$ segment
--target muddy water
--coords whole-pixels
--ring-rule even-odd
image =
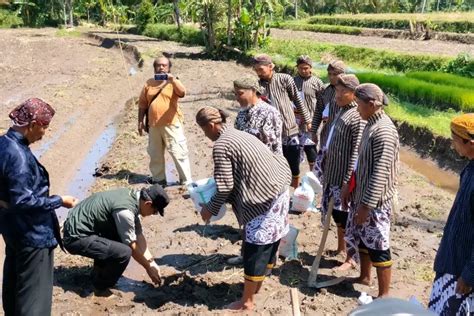
[[[100,161],[108,152],[114,143],[116,135],[116,126],[111,122],[98,138],[83,161],[74,178],[70,183],[67,192],[81,200],[85,198],[89,188],[91,187],[94,181],[93,172],[100,162]],[[64,208],[61,208],[56,211],[60,222],[63,222],[66,218],[68,210]]]
[[[428,159],[423,159],[408,148],[402,147],[400,150],[400,157],[401,161],[410,167],[410,168],[426,177],[427,181],[436,186],[452,193],[456,193],[459,187],[459,176],[452,172],[441,169],[432,161]]]

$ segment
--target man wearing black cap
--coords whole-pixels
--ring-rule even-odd
[[[169,198],[161,186],[156,184],[148,188],[144,188],[139,191],[123,188],[96,193],[81,202],[70,211],[64,225],[64,243],[66,250],[75,255],[81,255],[95,260],[92,276],[92,281],[96,295],[107,296],[111,294],[108,289],[116,283],[126,268],[131,256],[144,267],[152,281],[156,284],[160,283],[160,277],[159,268],[149,250],[143,233],[139,215],[144,217],[159,213],[163,217],[165,207],[169,204]]]

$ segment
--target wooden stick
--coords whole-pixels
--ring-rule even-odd
[[[300,316],[300,307],[298,293],[296,288],[290,288],[290,292],[292,307],[292,315],[295,316]]]
[[[308,287],[315,287],[317,283],[317,279],[320,262],[325,246],[330,225],[332,213],[334,205],[334,198],[330,198],[329,204],[324,224],[324,228],[323,233],[319,247],[317,255],[312,265],[310,274],[308,280]]]

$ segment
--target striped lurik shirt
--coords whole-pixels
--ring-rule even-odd
[[[313,115],[311,133],[316,134],[322,122],[323,112],[326,106],[330,107],[329,108],[329,114],[328,118],[326,122],[323,126],[320,134],[319,141],[320,147],[326,143],[327,137],[329,133],[330,126],[339,110],[339,108],[335,102],[335,96],[336,92],[334,86],[329,84],[324,90],[322,94],[322,103],[318,103],[318,104]]]
[[[324,170],[324,186],[327,187],[337,186],[341,188],[343,184],[348,183],[352,174],[358,155],[358,150],[362,135],[366,122],[361,118],[357,108],[357,104],[353,102],[348,105],[341,108],[337,116],[334,121],[334,126],[331,140],[324,158],[325,163]]]
[[[314,76],[310,76],[309,78],[304,78],[299,75],[293,78],[297,87],[298,91],[302,91],[304,96],[304,103],[308,111],[311,118],[313,118],[314,113],[318,103],[322,105],[322,94],[324,90],[324,85],[322,81],[318,77]]]
[[[283,124],[283,129],[282,136],[285,137],[297,135],[299,131],[294,112],[293,104],[295,105],[297,110],[302,116],[305,123],[311,123],[311,118],[307,109],[300,97],[295,83],[293,79],[290,75],[281,73],[274,73],[270,81],[263,80],[259,80],[259,84],[263,89],[262,94],[268,98],[271,104],[277,108],[282,116]]]
[[[359,155],[355,173],[356,187],[353,193],[353,202],[356,207],[362,203],[371,208],[387,207],[391,207],[393,198],[396,192],[397,177],[398,173],[399,149],[399,138],[397,130],[390,118],[382,111],[369,118],[362,135],[362,139],[359,148]]]
[[[228,125],[224,125],[219,137],[213,147],[214,175],[217,186],[217,192],[211,199],[207,206],[213,215],[217,215],[222,205],[226,202],[232,204],[235,214],[240,225],[244,225],[254,218],[268,211],[276,197],[287,189],[291,181],[291,172],[286,159],[281,155],[272,153],[269,148],[257,138],[249,133],[239,131]]]

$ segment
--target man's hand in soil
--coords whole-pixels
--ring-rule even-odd
[[[461,276],[457,279],[456,292],[458,294],[465,295],[471,292],[473,288],[466,283],[465,283]]]
[[[212,216],[212,214],[208,209],[206,204],[200,204],[201,208],[201,216],[204,222],[207,224]]]
[[[147,273],[151,279],[154,284],[161,284],[161,275],[159,267],[156,263],[155,261],[152,261],[147,269],[146,268]]]
[[[348,184],[344,184],[341,190],[341,194],[342,208],[343,210],[347,210],[349,206],[350,199],[349,186]]]
[[[363,204],[361,204],[357,209],[355,216],[355,221],[357,225],[360,225],[364,224],[367,220],[369,213],[371,210],[369,207]]]
[[[76,198],[72,196],[62,196],[62,206],[66,208],[72,208],[76,206],[78,203],[80,201]]]

